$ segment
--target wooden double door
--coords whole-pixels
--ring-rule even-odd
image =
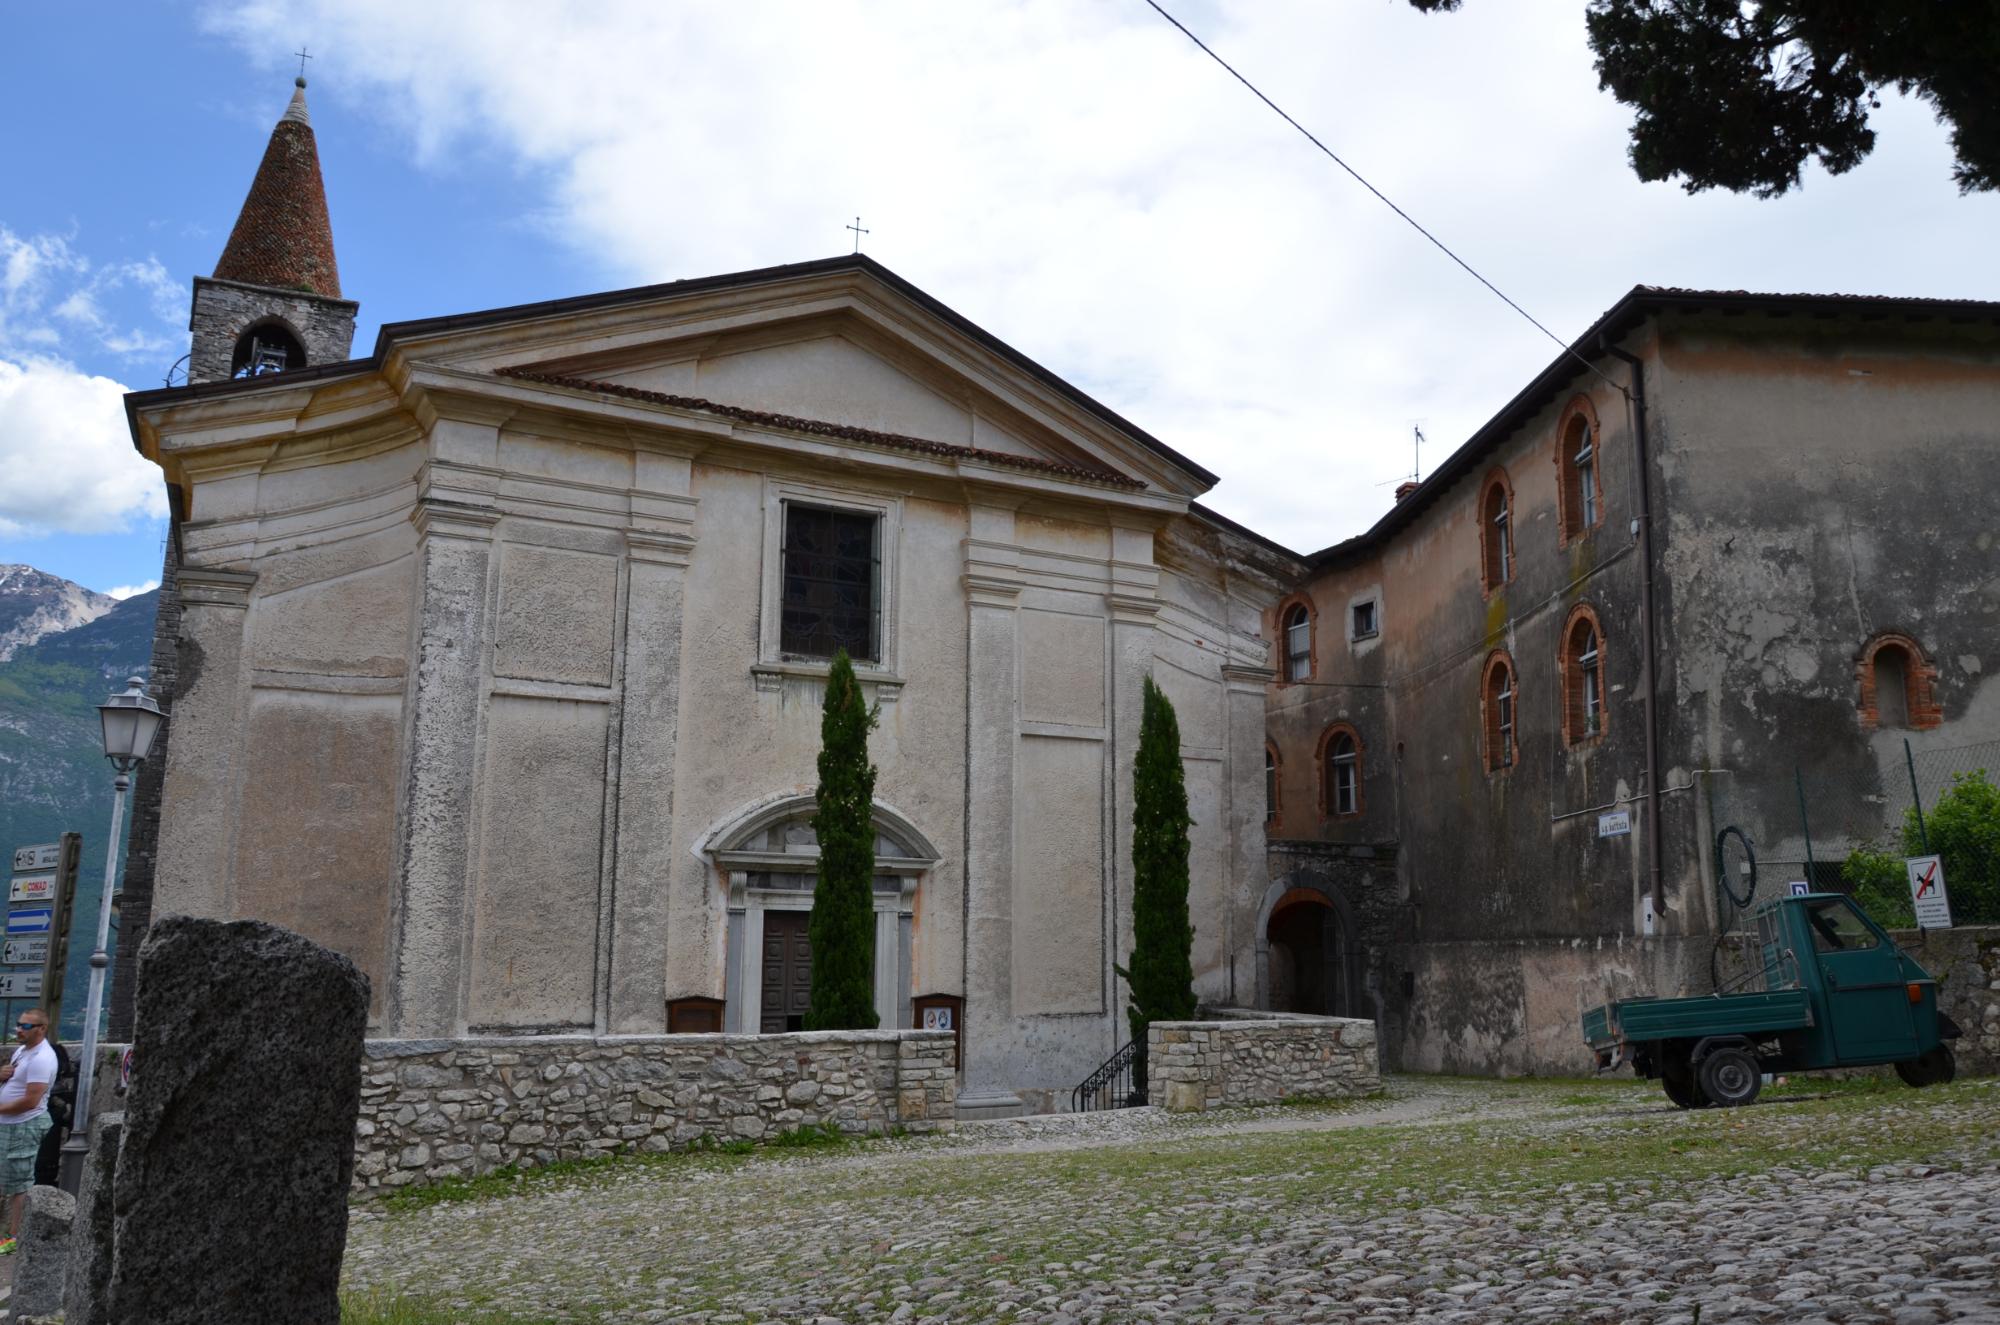
[[[767,910],[763,914],[763,941],[760,1032],[769,1033],[804,1030],[804,1018],[810,1003],[812,954],[808,931],[810,911]]]

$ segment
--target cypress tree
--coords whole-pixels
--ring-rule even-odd
[[[1129,1020],[1136,1045],[1135,1087],[1142,1099],[1146,1091],[1146,1038],[1149,1022],[1191,1019],[1197,1006],[1192,987],[1191,951],[1193,934],[1188,908],[1189,870],[1189,814],[1176,713],[1165,695],[1148,676],[1145,683],[1143,719],[1134,770],[1132,859],[1134,944],[1129,971],[1121,968],[1130,988]]]
[[[876,771],[868,759],[867,738],[877,718],[866,706],[845,649],[835,655],[828,677],[822,721],[822,747],[818,759],[817,812],[813,820],[819,848],[819,868],[809,926],[812,966],[810,1005],[803,1022],[807,1030],[873,1029],[879,1024],[873,998],[874,931],[872,897],[874,862],[873,793]]]

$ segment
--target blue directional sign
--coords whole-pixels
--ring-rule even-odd
[[[47,933],[52,929],[53,908],[49,906],[17,908],[8,913],[5,932],[9,935]]]

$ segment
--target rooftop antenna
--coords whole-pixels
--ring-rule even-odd
[[[843,227],[855,232],[853,252],[858,254],[861,236],[872,232],[860,226],[860,218],[857,214],[853,224]]]
[[[1387,486],[1394,484],[1421,482],[1421,447],[1427,440],[1421,428],[1421,421],[1412,421],[1413,445],[1413,467],[1409,474],[1378,483],[1374,486]]]

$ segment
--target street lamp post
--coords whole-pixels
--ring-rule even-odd
[[[143,679],[132,676],[124,693],[112,695],[99,709],[102,724],[104,753],[116,770],[115,795],[91,969],[75,1108],[70,1134],[61,1151],[60,1181],[62,1189],[74,1195],[79,1189],[83,1162],[89,1148],[90,1114],[99,1024],[110,958],[108,952],[111,913],[122,818],[133,769],[149,755],[165,716],[157,703],[145,694]]]

